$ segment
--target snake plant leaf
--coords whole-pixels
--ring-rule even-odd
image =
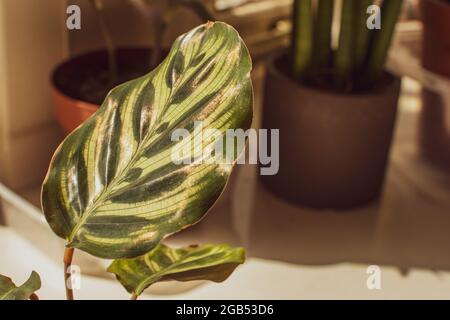
[[[41,287],[41,281],[39,275],[33,271],[29,278],[25,283],[18,287],[14,284],[12,280],[6,276],[0,275],[0,300],[26,300],[30,299],[30,296]]]
[[[170,248],[163,244],[159,244],[157,247],[145,255],[132,259],[119,259],[114,261],[108,268],[108,272],[114,273],[119,281],[129,293],[133,293],[139,295],[147,288],[156,282],[170,280],[182,281],[201,280],[208,280],[216,282],[221,282],[227,279],[238,265],[245,261],[245,252],[243,248],[233,248],[226,244],[218,245],[205,245],[174,249]]]
[[[198,222],[221,195],[236,159],[244,147],[241,143],[232,144],[233,157],[224,147],[221,152],[211,151],[211,140],[202,133],[214,128],[220,137],[226,137],[229,129],[249,129],[252,118],[253,95],[250,77],[251,61],[247,48],[235,29],[222,22],[208,22],[177,38],[168,56],[158,67],[147,75],[118,86],[109,93],[99,110],[65,139],[55,152],[42,188],[42,207],[49,225],[57,235],[67,240],[67,246],[80,249],[101,258],[133,258],[147,253],[166,237]],[[172,150],[185,150],[186,146],[195,150],[195,157],[185,157],[181,163],[173,159]],[[172,139],[176,129],[184,129],[193,139]]]

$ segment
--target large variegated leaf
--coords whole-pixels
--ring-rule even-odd
[[[175,249],[170,248],[162,244],[160,244],[146,255],[132,259],[120,259],[113,262],[107,270],[115,275],[128,292],[140,295],[144,290],[155,282],[169,280],[185,281],[198,280],[208,280],[216,282],[221,282],[227,279],[237,266],[245,261],[245,251],[241,248],[232,248],[227,245],[206,245]]]
[[[0,300],[28,300],[33,294],[36,291],[41,288],[41,283],[39,275],[33,271],[29,278],[25,283],[18,287],[14,284],[12,280],[6,276],[0,275]]]
[[[248,128],[251,124],[253,97],[250,77],[251,61],[247,49],[236,31],[225,23],[209,22],[179,37],[175,42],[167,58],[153,71],[147,75],[114,88],[109,94],[101,107],[94,115],[67,137],[55,152],[42,188],[42,206],[47,220],[55,233],[68,241],[68,246],[81,249],[99,257],[108,258],[127,258],[139,256],[151,250],[165,237],[199,221],[220,195],[229,177],[234,161],[214,161],[225,155],[212,152],[199,153],[192,164],[175,164],[171,154],[174,147],[183,149],[190,142],[187,138],[172,142],[171,136],[175,129],[184,128],[197,138],[207,129],[216,128],[224,136],[227,129]],[[211,149],[210,141],[194,139],[191,147],[198,151]],[[233,160],[241,150],[236,150]],[[200,120],[203,126],[195,125]]]

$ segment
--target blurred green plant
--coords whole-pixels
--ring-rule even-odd
[[[153,44],[150,56],[150,67],[153,68],[157,66],[160,62],[162,57],[162,48],[163,38],[172,17],[173,12],[180,8],[186,8],[198,16],[202,23],[215,20],[213,14],[201,0],[128,0],[137,7],[140,12],[146,17],[150,24],[150,27],[153,32],[154,43]]]
[[[383,0],[381,7],[381,29],[369,30],[367,25],[368,9],[376,1],[368,0],[342,0],[339,40],[337,48],[332,48],[332,29],[334,14],[335,0],[318,0],[317,7],[314,0],[294,0],[292,52],[292,72],[295,79],[300,82],[345,92],[351,92],[369,89],[377,83],[384,74],[384,68],[390,44],[401,9],[403,0]]]
[[[114,43],[112,38],[112,34],[109,26],[106,21],[104,14],[104,5],[103,0],[89,0],[96,13],[97,19],[100,26],[101,31],[108,55],[108,62],[109,80],[112,85],[116,84],[117,78],[118,77],[117,72],[118,67],[117,62],[117,58],[116,56]]]
[[[139,10],[149,23],[149,27],[153,34],[153,40],[152,47],[150,51],[149,64],[150,69],[154,68],[162,61],[162,46],[164,34],[174,11],[180,8],[184,8],[188,9],[200,18],[202,23],[214,20],[214,15],[204,3],[200,0],[127,0]],[[110,26],[107,22],[105,16],[105,0],[89,0],[96,14],[108,55],[108,61],[109,79],[111,84],[116,85],[118,66],[115,47]]]

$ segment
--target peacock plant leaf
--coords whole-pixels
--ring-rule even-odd
[[[227,279],[237,266],[245,261],[245,251],[241,248],[233,248],[228,245],[209,245],[193,246],[185,248],[174,249],[161,244],[150,252],[143,256],[132,259],[119,259],[114,261],[108,269],[108,272],[114,273],[119,281],[129,293],[132,293],[138,296],[147,288],[156,282],[168,280],[184,281],[201,280],[208,280],[216,282],[221,282]]]
[[[41,288],[41,281],[39,275],[33,271],[29,278],[25,283],[18,287],[14,283],[10,278],[2,275],[0,275],[0,300],[28,300],[34,293],[36,291]]]
[[[109,93],[99,110],[89,119],[67,137],[55,152],[42,188],[42,205],[46,218],[52,229],[57,235],[67,240],[67,246],[80,249],[102,258],[130,258],[139,256],[150,251],[164,238],[199,221],[219,197],[225,186],[235,161],[242,148],[242,144],[232,145],[235,149],[231,161],[213,161],[224,157],[224,153],[200,152],[211,149],[209,139],[201,139],[202,133],[209,129],[216,129],[223,137],[228,129],[248,129],[251,123],[253,99],[252,86],[250,78],[251,61],[247,48],[235,29],[222,22],[208,22],[177,38],[167,58],[153,71],[142,77],[118,86]],[[190,143],[189,139],[172,140],[175,129],[184,129],[194,137],[195,161],[174,162],[172,151]]]

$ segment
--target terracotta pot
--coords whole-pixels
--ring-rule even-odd
[[[267,129],[280,129],[280,164],[278,174],[273,176],[261,176],[263,182],[272,192],[293,203],[315,208],[345,209],[362,205],[377,199],[381,192],[396,118],[397,104],[400,87],[400,80],[386,74],[386,81],[375,91],[367,93],[346,95],[322,91],[299,85],[288,76],[286,59],[282,56],[275,59],[269,64],[266,82],[263,121],[263,127]]]
[[[439,0],[422,0],[421,4],[423,24],[422,61],[423,66],[430,71],[445,77],[450,81],[450,5],[448,2]],[[423,102],[422,112],[420,120],[419,140],[423,156],[433,163],[443,167],[450,171],[450,125],[446,120],[447,115],[450,111],[450,105],[446,105],[444,99],[437,93],[424,89],[422,94]]]
[[[108,67],[107,52],[103,50],[89,53],[69,59],[57,66],[52,75],[53,101],[54,99],[55,116],[58,122],[66,134],[71,132],[94,113],[99,108],[99,104],[92,100],[90,101],[84,97],[76,90],[78,86],[86,85],[87,76],[91,75],[97,75],[101,73],[107,74]],[[120,76],[126,71],[132,74],[134,78],[149,72],[149,60],[150,49],[146,48],[120,48],[116,50],[119,78],[123,78],[123,82],[129,80],[126,76]],[[101,100],[105,97],[102,96]]]
[[[54,103],[54,107],[55,117],[65,134],[69,134],[71,132],[92,115],[93,115],[100,106],[98,105],[87,102],[80,100],[74,99],[64,94],[55,88],[53,88],[52,95]]]

